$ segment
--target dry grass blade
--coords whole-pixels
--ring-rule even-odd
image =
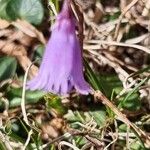
[[[9,137],[4,135],[0,130],[0,140],[4,142],[7,149],[8,150],[13,150],[12,146],[10,144]]]
[[[67,146],[73,149],[74,150],[81,150],[75,146],[74,145],[70,143],[65,141],[61,141],[58,146],[58,149],[61,150],[62,150],[62,146],[65,145],[63,146]]]
[[[26,87],[27,77],[30,69],[32,65],[31,63],[30,66],[29,65],[24,76],[23,85],[22,95],[21,106],[23,116],[23,120],[24,120],[26,124],[30,126],[27,116],[25,105],[25,101],[26,97],[25,98]]]
[[[83,32],[83,22],[84,20],[83,15],[83,11],[81,10],[82,8],[73,1],[72,1],[74,8],[74,13],[76,13],[76,15],[78,18],[77,17],[78,21],[78,27],[79,33],[78,31],[80,42],[81,47],[83,50],[83,41],[84,37]]]
[[[142,42],[144,40],[149,37],[149,33],[145,34],[144,34],[135,38],[129,39],[125,41],[125,43],[130,44],[136,44]]]
[[[119,30],[121,22],[121,21],[126,13],[138,2],[138,0],[135,0],[131,1],[131,3],[125,7],[121,15],[120,15],[118,24],[117,24],[114,36],[114,39],[116,39],[118,35]]]
[[[96,49],[100,49],[102,44],[112,45],[111,46],[113,45],[114,46],[129,47],[141,50],[149,54],[150,54],[150,49],[146,47],[140,45],[132,44],[117,42],[113,41],[109,41],[97,40],[89,40],[91,41],[86,41],[86,43],[99,44],[97,45],[84,45],[84,49],[94,49],[92,50]]]
[[[31,136],[33,132],[31,129],[28,134],[28,136],[24,146],[22,149],[22,150],[26,150],[26,148],[30,141],[31,137]]]
[[[147,0],[145,6],[144,10],[143,8],[142,16],[148,16],[149,15],[150,5],[150,0]]]

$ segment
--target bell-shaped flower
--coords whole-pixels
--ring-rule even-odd
[[[90,87],[86,81],[84,80],[83,71],[82,57],[80,45],[77,37],[75,31],[75,19],[72,13],[70,5],[70,0],[65,0],[63,6],[62,10],[58,15],[55,23],[52,28],[51,37],[47,43],[45,51],[37,76],[27,83],[27,88],[31,90],[35,90],[37,89],[42,90],[56,94],[64,95],[70,92],[71,90],[76,89],[76,91],[82,94],[88,94],[90,91]]]

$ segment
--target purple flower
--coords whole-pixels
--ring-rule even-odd
[[[51,37],[48,42],[46,48],[41,64],[39,71],[36,77],[27,83],[27,88],[33,90],[34,90],[38,89],[57,94],[63,95],[68,93],[74,88],[78,92],[85,95],[89,93],[90,91],[90,87],[86,82],[84,79],[83,72],[83,67],[82,63],[81,50],[79,42],[75,33],[75,20],[72,13],[70,6],[70,2],[69,0],[65,0],[64,3],[62,10],[58,15],[55,23],[52,28],[52,32]]]

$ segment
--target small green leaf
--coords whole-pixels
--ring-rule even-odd
[[[20,105],[21,101],[22,92],[22,88],[11,88],[6,94],[7,97],[10,101],[10,107],[15,107]],[[40,91],[31,91],[27,90],[26,93],[26,103],[37,103],[45,94],[44,92]]]
[[[134,111],[139,110],[141,107],[141,103],[140,98],[138,93],[132,93],[134,94],[130,95],[130,98],[129,96],[127,100],[126,98],[126,102],[125,100],[124,102],[122,98],[120,98],[120,101],[122,101],[121,104],[122,102],[122,108],[129,109],[127,110]]]
[[[48,94],[44,97],[46,101],[47,110],[54,109],[55,109],[55,111],[59,114],[57,115],[62,115],[66,113],[67,111],[66,107],[64,106],[63,105],[61,101],[61,98],[55,95],[51,94]]]
[[[39,44],[35,50],[35,52],[34,56],[33,61],[35,60],[37,65],[40,66],[41,62],[44,52],[45,46],[41,44]]]
[[[44,50],[45,46],[41,44],[39,45],[38,45],[36,49],[35,54],[37,58],[42,58],[43,54],[44,54]]]
[[[92,116],[98,125],[101,126],[105,125],[106,121],[106,111],[102,110],[97,110],[93,111],[90,111],[91,116]]]
[[[114,21],[115,20],[120,16],[121,12],[119,12],[121,11],[117,12],[111,15],[112,14],[105,15],[106,20],[109,21]]]
[[[120,132],[127,132],[127,125],[125,124],[121,124],[118,129],[119,129]]]
[[[0,0],[0,18],[5,19],[9,19],[8,14],[7,16],[6,9],[7,5],[10,0]]]
[[[14,76],[16,71],[17,63],[16,59],[12,57],[0,57],[0,81],[5,80]]]
[[[145,149],[142,144],[138,141],[133,141],[135,142],[131,143],[131,145],[130,149],[133,150],[145,150]]]
[[[68,110],[68,113],[65,115],[64,116],[65,119],[70,122],[82,122],[83,119],[80,117],[79,118],[79,114],[78,116],[79,112],[77,113],[76,111]]]
[[[16,98],[12,98],[9,103],[9,107],[11,108],[12,107],[16,107],[20,105],[21,103],[21,98],[19,97],[14,97]]]
[[[141,106],[140,98],[138,92],[138,91],[141,85],[142,86],[147,80],[148,82],[149,77],[147,77],[144,79],[133,88],[134,89],[130,91],[130,92],[123,96],[119,99],[120,101],[119,106],[117,107],[121,108],[125,108],[132,111],[139,110]]]
[[[114,94],[113,96],[119,93],[122,89],[122,84],[118,77],[117,78],[116,74],[113,74],[109,75],[100,75],[99,77],[99,81],[101,84],[103,88],[104,92],[107,97],[111,98],[111,100],[113,100],[112,93]]]
[[[44,14],[44,10],[40,0],[11,0],[8,4],[6,9],[8,16],[9,14],[10,19],[14,20],[18,18],[25,20],[27,20],[27,21],[36,25],[38,25],[42,22]]]
[[[0,150],[7,150],[7,149],[5,145],[1,140],[0,142]]]

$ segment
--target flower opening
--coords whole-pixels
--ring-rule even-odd
[[[90,86],[86,83],[85,79],[84,81],[82,60],[81,51],[80,45],[77,37],[75,33],[75,22],[70,6],[69,0],[65,0],[61,11],[58,15],[55,23],[52,28],[51,38],[49,40],[46,46],[45,53],[44,53],[42,61],[37,76],[27,83],[27,88],[31,90],[35,90],[38,89],[57,94],[64,95],[68,93],[74,88],[78,92],[85,95],[89,93],[90,91]]]

